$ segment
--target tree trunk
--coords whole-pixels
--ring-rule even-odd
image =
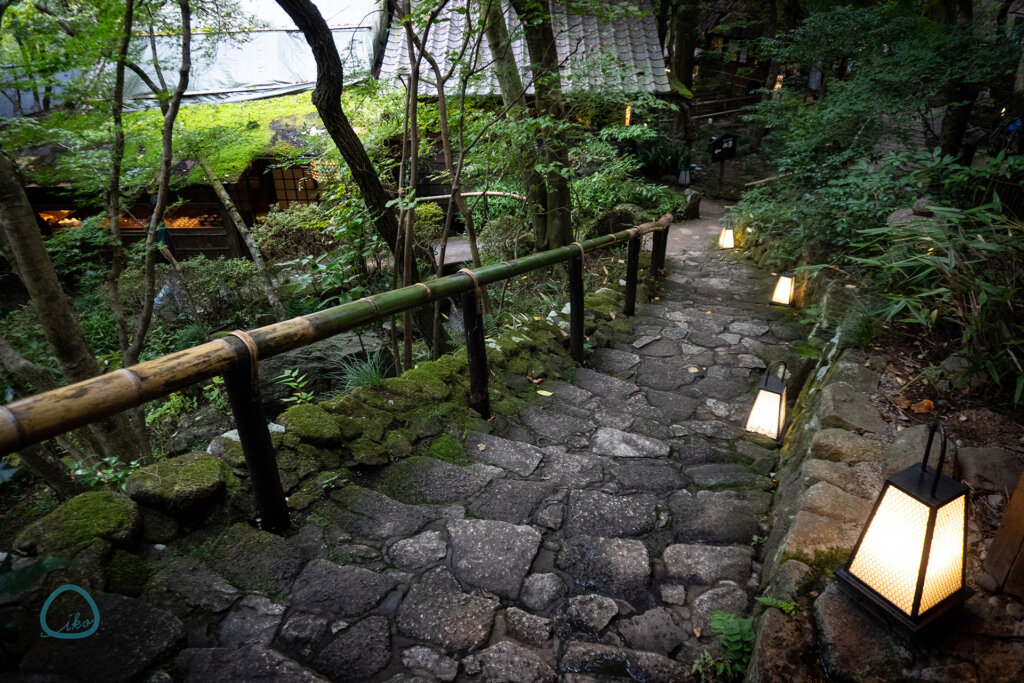
[[[981,88],[977,85],[960,82],[955,82],[950,84],[947,90],[947,98],[948,102],[940,130],[940,148],[944,155],[958,156],[968,128],[973,107]],[[973,20],[973,7],[972,0],[945,0],[944,8],[947,22],[953,31],[965,30]]]
[[[526,108],[525,91],[514,56],[500,0],[481,0],[481,19],[494,64],[495,73],[509,118],[515,120],[524,119],[528,113]],[[547,231],[546,215],[544,209],[547,202],[547,193],[543,177],[534,170],[534,164],[527,162],[520,164],[520,169],[535,239],[538,244],[542,243]]]
[[[396,252],[399,229],[398,220],[393,210],[387,205],[390,200],[370,159],[358,136],[352,128],[341,105],[343,82],[343,68],[331,32],[316,6],[309,0],[277,0],[278,4],[289,16],[303,34],[312,51],[317,67],[317,78],[312,100],[325,127],[349,168],[366,204],[374,218],[374,222],[380,235],[388,245],[397,264],[402,256]],[[419,307],[413,312],[417,327],[428,343],[432,343],[432,317],[428,307]],[[415,265],[411,275],[414,281],[419,281]]]
[[[229,215],[238,233],[246,245],[249,251],[268,300],[278,320],[284,320],[287,316],[286,311],[275,293],[273,280],[262,257],[261,252],[239,211],[220,181],[205,155],[198,153],[197,161],[207,177],[208,182]]]
[[[541,6],[531,0],[510,0],[521,20],[531,62],[538,113],[560,120],[563,115],[563,104],[556,42],[547,5]],[[544,140],[545,160],[550,168],[545,177],[547,192],[545,211],[547,224],[544,240],[537,245],[538,249],[551,249],[570,243],[573,238],[572,233],[568,179],[560,173],[569,167],[568,147],[564,139],[557,135],[548,137]]]
[[[773,58],[769,63],[768,73],[765,79],[764,88],[767,92],[762,95],[762,101],[766,101],[771,98],[771,94],[775,85],[780,65]],[[771,0],[769,4],[767,25],[763,36],[770,38],[774,37],[778,27],[777,7],[776,0]],[[759,151],[765,132],[765,124],[760,121],[754,121],[751,131],[751,146],[754,152]]]
[[[86,342],[82,330],[70,304],[62,289],[46,250],[36,223],[34,213],[25,194],[15,166],[11,160],[0,153],[0,231],[4,232],[11,251],[10,256],[17,265],[17,271],[32,301],[39,323],[65,377],[71,382],[81,381],[100,374],[101,369]],[[125,417],[118,415],[103,422],[96,432],[104,455],[116,457],[126,462],[135,459],[134,455],[143,452]]]
[[[126,365],[136,363],[142,350],[152,317],[154,301],[155,279],[155,258],[154,249],[156,228],[162,221],[168,201],[170,174],[173,155],[173,129],[183,93],[187,89],[191,67],[191,10],[188,0],[178,0],[182,24],[181,63],[179,70],[179,79],[163,116],[161,169],[158,181],[157,203],[151,216],[146,240],[145,275],[146,280],[143,309],[139,319],[133,342],[124,360]]]
[[[670,64],[672,73],[687,89],[692,91],[693,85],[694,56],[697,45],[698,32],[697,26],[701,4],[698,0],[684,0],[672,8],[672,41],[673,45],[672,58]]]

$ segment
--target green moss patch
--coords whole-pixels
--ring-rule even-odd
[[[230,468],[220,459],[202,452],[196,452],[165,460],[139,469],[129,477],[126,488],[128,495],[138,503],[152,507],[178,518],[196,518],[209,511],[223,496]]]
[[[138,556],[122,550],[115,549],[106,568],[106,587],[107,591],[135,597],[141,594],[152,572],[148,564]]]
[[[293,434],[302,440],[320,446],[337,446],[342,444],[342,436],[339,426],[333,416],[319,406],[311,404],[301,404],[290,407],[278,417],[277,422],[285,427]]]
[[[24,529],[15,541],[15,547],[25,552],[66,556],[73,554],[98,537],[124,547],[136,539],[141,527],[141,517],[137,504],[122,494],[109,491],[94,491],[82,494],[69,500],[56,510]]]

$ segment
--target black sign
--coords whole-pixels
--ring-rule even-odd
[[[736,136],[729,134],[725,134],[711,139],[709,146],[709,150],[712,162],[722,161],[736,157]]]

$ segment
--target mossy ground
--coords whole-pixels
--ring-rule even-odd
[[[140,526],[140,515],[136,504],[124,495],[108,491],[92,491],[77,496],[24,530],[15,542],[16,547],[33,548],[41,552],[63,555],[69,555],[98,537],[115,543],[126,543],[133,539]]]
[[[780,563],[790,559],[794,559],[803,563],[810,567],[811,571],[798,588],[801,593],[812,591],[821,592],[834,578],[834,571],[843,565],[850,559],[851,549],[837,547],[826,550],[815,550],[813,557],[804,552],[789,552],[783,553]]]

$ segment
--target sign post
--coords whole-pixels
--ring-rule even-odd
[[[736,157],[736,147],[737,137],[731,134],[725,134],[711,138],[709,145],[709,150],[711,161],[719,163],[719,191],[723,187],[724,181],[724,165],[726,160]]]

